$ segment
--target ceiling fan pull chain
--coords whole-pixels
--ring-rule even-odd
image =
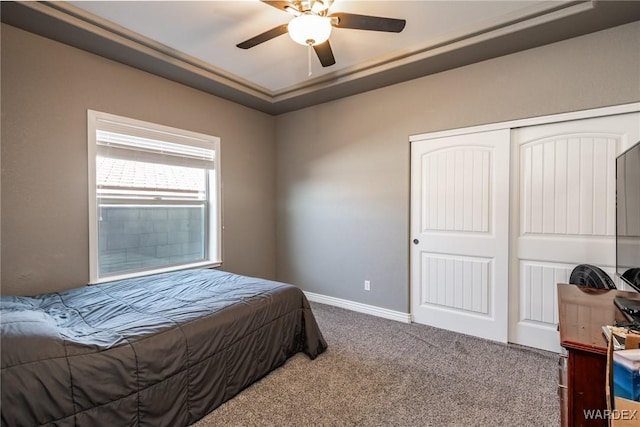
[[[312,45],[310,42],[308,45],[308,67],[308,76],[309,78],[312,74],[311,63],[311,58],[312,54],[311,53],[312,49]]]

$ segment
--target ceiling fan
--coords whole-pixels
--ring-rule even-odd
[[[264,32],[237,45],[238,48],[247,49],[251,48],[288,32],[291,38],[296,42],[314,49],[323,67],[327,67],[336,64],[332,49],[328,41],[332,27],[365,30],[400,33],[404,28],[407,21],[400,19],[345,13],[328,14],[328,10],[334,0],[308,0],[274,1],[261,0],[263,3],[289,13],[295,17],[287,24],[281,25]]]

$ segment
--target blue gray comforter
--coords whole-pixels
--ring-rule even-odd
[[[190,270],[115,282],[33,297],[2,296],[0,300],[1,347],[1,426],[183,426],[193,423],[252,383],[284,363],[287,358],[301,351],[313,359],[327,348],[304,294],[294,286],[212,270]]]

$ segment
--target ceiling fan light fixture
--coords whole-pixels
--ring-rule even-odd
[[[288,31],[292,40],[302,45],[309,45],[313,46],[323,43],[328,40],[331,33],[331,18],[307,13],[306,13],[292,19],[288,25]]]
[[[328,9],[328,4],[326,4],[321,0],[317,0],[313,2],[311,9],[312,13],[318,14]]]

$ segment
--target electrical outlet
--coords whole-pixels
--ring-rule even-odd
[[[364,290],[366,291],[370,291],[370,282],[369,280],[365,280],[364,283]]]

